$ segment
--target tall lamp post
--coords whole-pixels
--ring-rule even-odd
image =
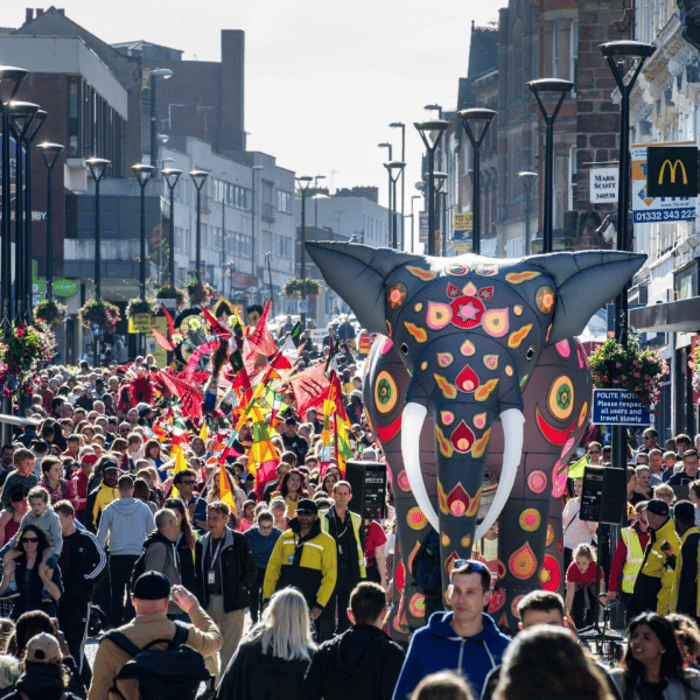
[[[428,153],[428,225],[429,229],[428,236],[428,255],[435,255],[435,197],[434,174],[434,160],[435,152],[440,143],[442,136],[448,125],[446,120],[439,119],[437,120],[428,120],[414,123],[414,126],[418,131]]]
[[[104,176],[106,168],[111,164],[110,160],[94,157],[85,160],[95,182],[95,205],[94,209],[95,223],[95,258],[94,275],[95,297],[96,301],[101,301],[101,241],[100,218],[100,183]],[[93,363],[96,368],[99,364],[99,333],[95,333],[93,329],[94,339],[94,361]]]
[[[152,165],[139,163],[132,166],[132,169],[140,187],[140,299],[146,299],[146,246],[145,223],[145,188],[155,169]]]
[[[251,275],[256,278],[256,256],[255,237],[256,233],[255,229],[256,217],[256,206],[255,208],[256,200],[256,173],[262,170],[264,166],[256,165],[252,167],[252,193],[251,230],[251,254],[252,258],[251,267]]]
[[[496,114],[495,110],[476,108],[458,111],[458,115],[472,147],[472,212],[473,216],[472,231],[472,252],[480,255],[481,229],[480,223],[481,217],[480,164],[480,148],[490,124]]]
[[[9,104],[14,98],[22,81],[28,72],[24,69],[10,66],[0,66],[0,102],[2,109],[2,144],[0,165],[1,169],[2,200],[1,205],[1,222],[2,242],[0,266],[2,275],[2,318],[1,323],[4,330],[10,326],[10,304],[12,295],[11,236],[11,198],[10,194],[11,186],[10,147],[10,123]]]
[[[296,181],[302,196],[301,223],[301,239],[300,262],[300,277],[302,280],[306,278],[306,250],[305,246],[306,240],[306,193],[313,178],[310,176],[298,176]],[[300,318],[302,326],[302,331],[306,330],[306,324],[307,312],[303,310],[300,314]],[[305,295],[302,295],[302,299],[305,299]]]
[[[538,176],[537,172],[527,171],[519,171],[518,175],[525,189],[525,255],[528,256],[531,254],[532,242],[530,229],[531,223],[530,216],[531,218],[530,208],[532,187]]]
[[[436,192],[438,196],[437,217],[441,232],[440,253],[442,256],[446,256],[446,204],[447,186],[446,186],[448,175],[444,172],[434,172],[434,181]]]
[[[405,245],[404,234],[405,212],[405,168],[401,174],[401,220],[402,224],[401,231],[401,243],[400,248],[404,249]],[[405,163],[405,124],[402,122],[393,122],[389,124],[389,128],[401,128],[401,161]]]
[[[24,165],[25,161],[23,153],[24,139],[40,106],[33,103],[12,100],[9,104],[10,127],[15,139],[15,262],[14,308],[13,313],[15,321],[19,323],[24,316],[26,299],[25,288],[25,246],[26,242],[24,221],[25,215],[24,200],[25,188]]]
[[[655,51],[655,45],[634,41],[619,41],[602,44],[598,47],[607,61],[621,95],[620,112],[620,124],[617,229],[617,250],[628,251],[630,246],[629,231],[630,165],[629,140],[629,128],[630,94],[645,62]],[[629,282],[627,282],[615,301],[615,335],[617,342],[626,348],[628,340],[628,296]],[[627,463],[627,449],[626,428],[622,426],[613,426],[613,464],[624,469]],[[627,71],[622,63],[626,61],[633,63],[631,70]]]
[[[543,224],[543,253],[551,253],[553,249],[553,167],[554,153],[553,138],[554,124],[566,95],[570,93],[574,86],[573,82],[565,80],[552,78],[546,78],[528,82],[527,85],[534,95],[545,123],[545,162]],[[542,96],[553,96],[555,101],[554,108],[550,111],[543,102]]]
[[[33,322],[33,280],[34,276],[33,265],[32,200],[32,160],[30,156],[31,147],[47,116],[47,112],[40,108],[34,115],[33,119],[24,139],[26,151],[26,157],[25,178],[27,185],[24,201],[25,207],[25,250],[24,271],[25,287],[24,292],[26,321]]]
[[[389,219],[388,220],[388,235],[391,235],[392,227],[392,185],[391,174],[389,171],[388,176],[388,187],[387,191]],[[388,160],[389,162],[393,161],[393,151],[392,144],[388,142],[383,142],[378,144],[379,148],[388,148]]]
[[[169,233],[168,246],[169,244],[168,259],[168,271],[169,283],[174,286],[175,284],[174,244],[174,190],[183,171],[175,168],[166,168],[161,171],[165,179],[169,192],[170,214]]]
[[[402,161],[391,161],[383,164],[388,171],[390,188],[390,220],[392,224],[391,232],[392,240],[392,247],[395,251],[398,247],[398,222],[396,208],[396,184],[399,178],[402,174],[406,163]]]
[[[46,231],[46,262],[45,266],[46,286],[47,299],[53,299],[53,289],[52,285],[53,277],[53,171],[57,161],[64,148],[63,145],[50,142],[44,142],[36,146],[41,154],[47,169],[47,208]]]
[[[156,86],[157,78],[168,79],[173,75],[173,71],[169,69],[158,68],[151,71],[149,76],[150,86],[150,95],[151,99],[150,104],[150,157],[152,166],[157,167],[158,159],[157,123],[156,110]]]
[[[265,258],[267,266],[269,278],[270,300],[271,306],[270,313],[274,318],[274,297],[272,280],[271,259],[271,252],[269,251],[265,253]]]
[[[196,254],[195,279],[201,282],[201,190],[208,176],[208,172],[200,169],[194,169],[189,174],[197,190],[196,205]]]

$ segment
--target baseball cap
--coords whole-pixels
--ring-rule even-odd
[[[313,500],[306,498],[299,500],[296,511],[297,513],[314,514],[318,514],[318,506]]]
[[[43,632],[31,638],[27,644],[26,651],[26,661],[36,663],[47,663],[60,664],[62,660],[62,656],[59,644],[56,638],[50,634]]]
[[[663,500],[659,498],[653,498],[648,501],[646,511],[659,516],[664,516],[669,514],[669,507],[667,503]]]
[[[143,600],[159,600],[170,597],[170,583],[166,577],[162,573],[154,571],[147,571],[137,578],[132,591],[135,598]]]

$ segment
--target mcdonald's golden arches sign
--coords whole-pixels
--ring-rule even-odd
[[[647,150],[647,195],[653,197],[696,197],[698,193],[698,148],[688,146],[650,146]]]

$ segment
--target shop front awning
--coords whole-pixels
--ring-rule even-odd
[[[629,324],[631,329],[643,332],[669,332],[696,333],[700,332],[700,296],[686,299],[637,308],[629,310]]]

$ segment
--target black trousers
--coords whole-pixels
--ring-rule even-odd
[[[136,615],[131,602],[129,585],[134,566],[139,556],[135,555],[109,555],[110,570],[111,602],[111,624],[117,626],[129,621]]]
[[[258,568],[258,573],[250,589],[251,602],[249,608],[253,624],[257,622],[262,609],[262,593],[263,585],[266,569],[262,568]]]
[[[90,603],[86,601],[77,601],[73,598],[69,605],[59,605],[57,616],[60,628],[64,634],[69,650],[84,683],[88,688],[92,677],[92,672],[89,663],[85,657],[84,651],[87,638],[90,615]]]
[[[347,616],[347,610],[349,606],[349,601],[351,593],[358,581],[355,581],[351,573],[351,569],[346,568],[344,569],[339,569],[335,590],[324,612],[328,612],[333,614],[337,624],[335,628],[335,634],[340,634],[350,628],[351,624]]]

